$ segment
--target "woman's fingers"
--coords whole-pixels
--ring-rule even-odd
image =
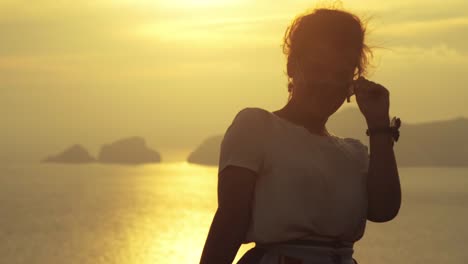
[[[354,88],[354,92],[356,96],[365,97],[374,97],[382,95],[388,95],[389,93],[387,89],[381,85],[366,79],[363,77],[359,77],[355,82]]]

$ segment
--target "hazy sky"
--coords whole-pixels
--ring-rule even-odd
[[[20,1],[0,0],[0,105],[1,131],[0,143],[6,150],[32,148],[63,148],[74,143],[81,143],[94,151],[95,146],[128,136],[139,135],[145,137],[153,148],[182,147],[195,146],[207,136],[223,133],[237,111],[243,107],[254,106],[275,110],[283,106],[287,99],[285,60],[280,47],[284,30],[294,16],[317,3],[316,1],[218,0],[189,1],[121,0],[66,1],[50,0]],[[375,49],[374,67],[369,78],[386,86],[391,92],[391,114],[412,123],[468,116],[466,101],[468,94],[468,2],[464,0],[435,1],[431,0],[413,0],[377,1],[352,0],[343,2],[345,8],[363,17],[370,17],[368,43],[372,46],[382,46],[386,49]]]

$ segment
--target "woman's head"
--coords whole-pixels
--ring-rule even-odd
[[[356,16],[343,10],[320,8],[297,17],[286,30],[284,38],[283,50],[287,58],[288,89],[290,93],[290,98],[307,110],[326,118],[340,108],[349,93],[350,83],[358,77],[365,74],[368,61],[368,55],[372,55],[369,48],[365,43],[366,28],[362,21]]]

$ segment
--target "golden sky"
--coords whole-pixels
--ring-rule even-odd
[[[280,109],[287,99],[284,57],[281,52],[281,39],[288,23],[297,14],[315,5],[314,1],[290,0],[286,1],[248,0],[170,0],[114,0],[68,1],[49,0],[21,1],[0,0],[0,108],[2,132],[0,143],[9,149],[22,148],[63,147],[79,142],[87,146],[106,143],[122,137],[140,135],[148,139],[150,145],[157,147],[192,147],[208,136],[223,133],[237,111],[243,107],[256,106],[272,110]],[[374,67],[369,78],[384,85],[391,92],[391,114],[399,116],[412,123],[468,116],[465,99],[468,95],[468,2],[464,0],[435,1],[419,0],[371,1],[352,0],[343,2],[344,8],[366,17],[370,17],[368,42],[372,46],[382,46],[386,49],[375,49]]]

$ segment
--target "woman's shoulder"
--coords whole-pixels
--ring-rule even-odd
[[[267,110],[259,107],[245,107],[240,110],[237,113],[234,118],[233,122],[240,123],[241,123],[247,126],[254,127],[263,126],[263,127],[267,126],[269,121],[271,117],[271,113]]]
[[[268,118],[271,114],[269,111],[263,108],[257,107],[245,107],[238,111],[237,115],[236,113],[236,117],[238,116],[244,118],[249,118],[253,119],[260,118]]]

